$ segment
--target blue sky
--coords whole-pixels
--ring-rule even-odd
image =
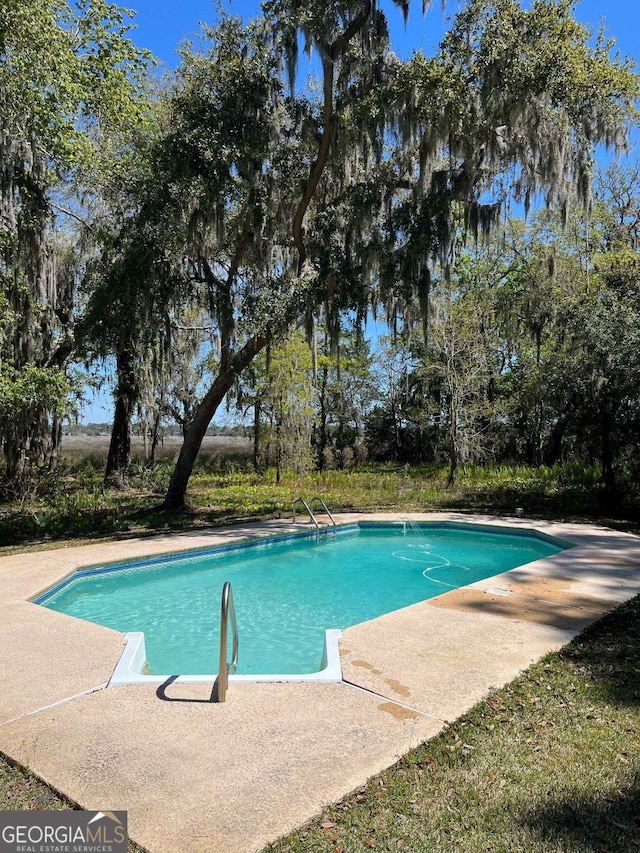
[[[176,47],[183,41],[197,34],[200,22],[215,23],[217,5],[211,0],[121,0],[122,4],[136,11],[135,21],[136,29],[130,34],[138,46],[148,48],[167,66],[176,67],[178,60]],[[399,57],[406,58],[417,48],[429,55],[433,53],[448,26],[448,21],[463,4],[457,0],[447,0],[444,17],[440,0],[433,0],[431,9],[423,16],[421,10],[422,3],[418,0],[412,2],[408,24],[405,28],[401,12],[387,0],[392,46]],[[578,21],[588,25],[595,36],[602,22],[608,34],[615,38],[620,53],[640,60],[640,20],[638,0],[578,0],[575,11]],[[82,418],[84,422],[109,422],[112,415],[111,393],[105,388],[83,407]],[[259,14],[260,5],[258,0],[227,0],[223,5],[232,13],[248,19]]]
[[[149,48],[170,67],[177,63],[175,48],[181,41],[197,32],[201,21],[213,24],[216,14],[214,0],[128,0],[122,4],[136,11],[134,39],[139,46]],[[399,56],[406,57],[415,49],[421,49],[426,53],[431,53],[447,27],[447,22],[463,4],[457,0],[447,0],[443,18],[440,0],[433,0],[431,10],[423,17],[420,0],[414,0],[411,6],[409,22],[405,29],[400,11],[388,3],[392,41],[394,49]],[[638,0],[578,0],[575,13],[578,20],[588,25],[595,33],[603,19],[608,33],[615,37],[621,53],[640,58],[640,20]],[[223,4],[226,9],[247,19],[259,14],[259,2],[255,0],[227,0]]]

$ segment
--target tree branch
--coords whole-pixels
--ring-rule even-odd
[[[342,55],[348,47],[351,40],[360,30],[366,22],[371,12],[371,2],[368,0],[359,14],[353,20],[346,29],[328,48],[328,52],[329,58],[333,61]]]
[[[94,232],[95,230],[92,225],[91,225],[78,215],[71,211],[58,205],[51,203],[51,208],[72,218],[79,222],[81,224],[90,232]]]

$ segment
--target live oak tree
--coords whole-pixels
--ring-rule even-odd
[[[178,236],[167,219],[153,211],[147,220],[148,206],[145,200],[141,210],[112,225],[102,237],[100,255],[88,267],[83,284],[89,295],[78,325],[86,358],[105,361],[110,355],[115,361],[115,408],[104,482],[115,487],[124,486],[131,455],[131,424],[136,411],[154,405],[154,422],[167,413],[162,409],[169,395],[175,359],[194,353],[191,346],[181,353],[182,335],[179,325],[193,305],[197,311],[200,289],[185,286],[182,246],[171,239]],[[185,364],[184,380],[190,367]],[[188,394],[185,386],[182,396]]]
[[[202,394],[202,377],[214,370],[217,356],[208,313],[202,301],[197,300],[192,304],[182,305],[181,309],[167,314],[165,327],[144,353],[140,400],[138,406],[139,425],[144,431],[147,462],[152,466],[156,463],[156,452],[163,424],[174,422],[184,431],[200,401]]]
[[[604,483],[612,494],[616,491],[618,474],[634,460],[639,419],[638,302],[639,263],[636,232],[640,214],[637,169],[614,166],[595,178],[593,210],[588,215],[573,213],[564,229],[558,217],[541,211],[528,222],[511,222],[499,242],[502,270],[492,286],[505,358],[496,381],[502,414],[500,454],[539,466],[580,459],[601,463]]]
[[[433,289],[429,346],[422,360],[413,365],[414,374],[440,377],[439,394],[424,397],[427,412],[437,403],[438,422],[446,427],[452,474],[461,461],[517,460],[533,467],[573,461],[599,463],[610,499],[620,497],[619,487],[633,478],[638,466],[637,437],[640,424],[640,371],[639,260],[636,233],[640,210],[636,169],[615,166],[595,181],[594,208],[589,217],[574,212],[564,229],[559,216],[541,210],[528,221],[513,220],[475,251],[465,250],[447,285],[439,279]]]
[[[318,471],[329,467],[341,468],[351,462],[356,465],[366,457],[366,449],[362,440],[365,416],[373,401],[377,399],[378,388],[372,372],[373,362],[370,343],[358,329],[350,329],[346,317],[336,341],[328,329],[322,327],[322,317],[319,319],[315,383],[317,413],[314,431],[314,447]]]
[[[254,362],[256,373],[255,390],[260,399],[259,411],[262,423],[257,426],[261,437],[260,446],[263,458],[259,467],[263,469],[272,466],[276,468],[276,481],[280,482],[282,471],[292,470],[298,473],[310,469],[313,465],[311,441],[314,412],[314,393],[310,350],[301,332],[296,331],[283,340],[275,341],[269,352],[263,351]]]
[[[617,496],[620,474],[626,469],[627,478],[635,479],[638,470],[637,439],[640,429],[640,263],[638,235],[640,219],[640,184],[637,166],[622,167],[614,164],[599,178],[596,189],[593,220],[590,224],[588,245],[583,250],[585,271],[582,290],[574,296],[573,312],[565,308],[567,336],[573,340],[573,347],[567,351],[566,372],[575,389],[570,410],[572,416],[567,428],[567,444],[572,439],[583,456],[599,459],[602,466],[604,483],[611,496]]]
[[[159,148],[166,120],[162,102],[154,92],[148,90],[126,135],[102,138],[102,149],[106,148],[112,158],[109,166],[100,172],[95,192],[99,201],[91,220],[96,251],[85,267],[81,288],[84,300],[77,324],[78,347],[88,362],[115,363],[114,399],[115,407],[104,482],[115,487],[124,486],[131,456],[131,420],[140,407],[146,408],[158,389],[160,398],[165,394],[174,357],[178,357],[180,331],[173,333],[181,318],[199,304],[201,289],[196,285],[187,287],[183,230],[172,214],[176,206],[173,200],[171,174]],[[155,422],[166,413],[159,410],[152,418]]]
[[[505,406],[504,421],[510,428],[501,430],[503,446],[498,452],[507,452],[531,465],[552,464],[558,460],[559,445],[571,408],[566,397],[564,409],[559,402],[560,388],[551,378],[551,370],[561,357],[565,305],[574,303],[574,293],[580,290],[584,275],[574,243],[576,223],[585,221],[585,212],[576,212],[564,228],[560,215],[541,210],[526,223],[522,220],[511,220],[491,247],[491,253],[500,259],[490,280],[501,331],[503,357],[499,376],[496,380]]]
[[[432,360],[425,370],[439,380],[438,408],[437,416],[446,433],[445,447],[449,462],[448,486],[454,486],[460,464],[469,461],[483,461],[486,453],[487,436],[492,418],[496,417],[495,400],[491,399],[490,387],[499,370],[499,353],[495,336],[494,299],[474,279],[473,271],[461,263],[464,272],[457,271],[451,280],[444,279],[439,282],[431,334]]]
[[[198,253],[196,262],[214,297],[212,301],[221,339],[220,369],[189,427],[164,504],[168,509],[181,506],[199,446],[212,416],[237,377],[274,335],[303,315],[312,321],[318,281],[315,259],[308,249],[305,228],[309,212],[322,184],[342,108],[336,104],[338,90],[345,92],[358,76],[346,61],[357,42],[360,58],[358,68],[368,67],[361,50],[372,46],[377,57],[382,41],[371,16],[372,7],[309,11],[295,3],[290,8],[272,7],[270,23],[260,21],[243,32],[236,21],[225,21],[209,56],[192,57],[176,101],[176,126],[183,128],[194,181],[213,168],[212,180],[203,187],[191,216]],[[322,57],[323,95],[318,104],[295,93],[295,63],[298,31],[303,30]],[[211,148],[211,133],[223,143]],[[265,43],[265,33],[273,34],[273,42]]]

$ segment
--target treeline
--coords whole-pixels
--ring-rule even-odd
[[[196,44],[183,45],[179,69],[161,81],[154,78],[151,58],[128,40],[128,12],[99,0],[70,5],[64,0],[7,0],[0,9],[0,431],[4,456],[3,493],[10,497],[38,488],[40,475],[55,468],[63,421],[82,394],[83,373],[114,364],[114,413],[105,482],[122,486],[130,469],[132,424],[142,424],[152,461],[165,424],[177,423],[184,440],[163,505],[169,510],[182,506],[201,442],[221,405],[237,410],[254,425],[254,466],[345,466],[373,457],[417,461],[447,457],[451,481],[464,460],[516,458],[535,464],[576,457],[600,461],[608,484],[635,463],[637,290],[636,173],[613,170],[594,187],[593,163],[598,146],[624,151],[639,89],[633,67],[602,37],[591,47],[589,32],[574,20],[572,0],[468,0],[434,56],[399,61],[389,44],[387,16],[400,12],[366,0],[301,4],[296,0],[268,0],[260,17],[247,25],[223,12]],[[367,327],[373,316],[385,320],[391,339],[367,353]],[[509,215],[515,208],[528,216],[536,205],[546,210],[524,224]],[[301,50],[315,58],[299,71]]]

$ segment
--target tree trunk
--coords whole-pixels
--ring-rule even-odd
[[[262,467],[260,458],[261,454],[261,398],[257,395],[254,401],[254,424],[253,447],[253,464],[254,470],[258,475],[262,475]]]
[[[456,479],[457,474],[458,462],[457,454],[452,445],[450,451],[450,464],[449,473],[447,481],[447,488],[451,488],[455,485]]]
[[[6,438],[3,444],[3,450],[5,462],[6,477],[13,490],[17,493],[20,491],[20,485],[27,467],[27,457],[26,442],[20,443],[12,438]]]
[[[134,406],[138,396],[138,388],[135,380],[134,361],[132,348],[126,347],[117,356],[117,366],[118,384],[116,390],[115,410],[110,445],[104,479],[105,485],[113,486],[121,488],[125,485],[127,471],[130,463],[131,453],[131,419]]]
[[[154,416],[151,438],[151,443],[149,455],[149,465],[153,470],[156,466],[157,462],[157,451],[160,439],[160,435],[161,415],[159,409]]]
[[[171,511],[183,509],[188,483],[203,439],[207,429],[217,409],[237,377],[266,345],[268,339],[263,336],[254,336],[236,353],[231,357],[226,368],[222,369],[196,411],[192,420],[185,431],[184,440],[163,504],[163,508]]]
[[[562,441],[568,425],[569,419],[566,417],[561,417],[556,422],[546,443],[543,453],[543,464],[550,468],[561,461],[562,453]]]
[[[48,467],[50,472],[55,471],[58,460],[58,455],[62,439],[62,420],[59,416],[55,415],[53,419],[51,430],[51,447],[49,453]]]
[[[455,485],[460,453],[459,443],[458,424],[457,405],[452,396],[451,405],[449,431],[449,446],[450,466],[447,484],[447,488],[451,488]]]
[[[282,395],[279,396],[278,407],[276,414],[276,483],[279,484],[281,479],[281,474],[283,455],[283,404]]]
[[[398,424],[398,419],[396,411],[395,398],[395,392],[392,392],[390,408],[390,413],[392,418],[393,430],[393,445],[394,449],[393,454],[393,459],[397,461],[400,460],[401,451],[400,440],[400,434]]]
[[[321,472],[326,468],[326,464],[325,451],[328,445],[327,424],[327,402],[326,397],[328,378],[328,367],[325,365],[322,370],[322,379],[320,387],[319,404],[320,402],[319,421],[319,433],[317,447],[317,470]]]
[[[603,411],[600,418],[601,432],[601,448],[604,484],[608,492],[613,495],[616,491],[617,485],[614,464],[615,458],[615,454],[612,436],[613,417],[609,411]]]

